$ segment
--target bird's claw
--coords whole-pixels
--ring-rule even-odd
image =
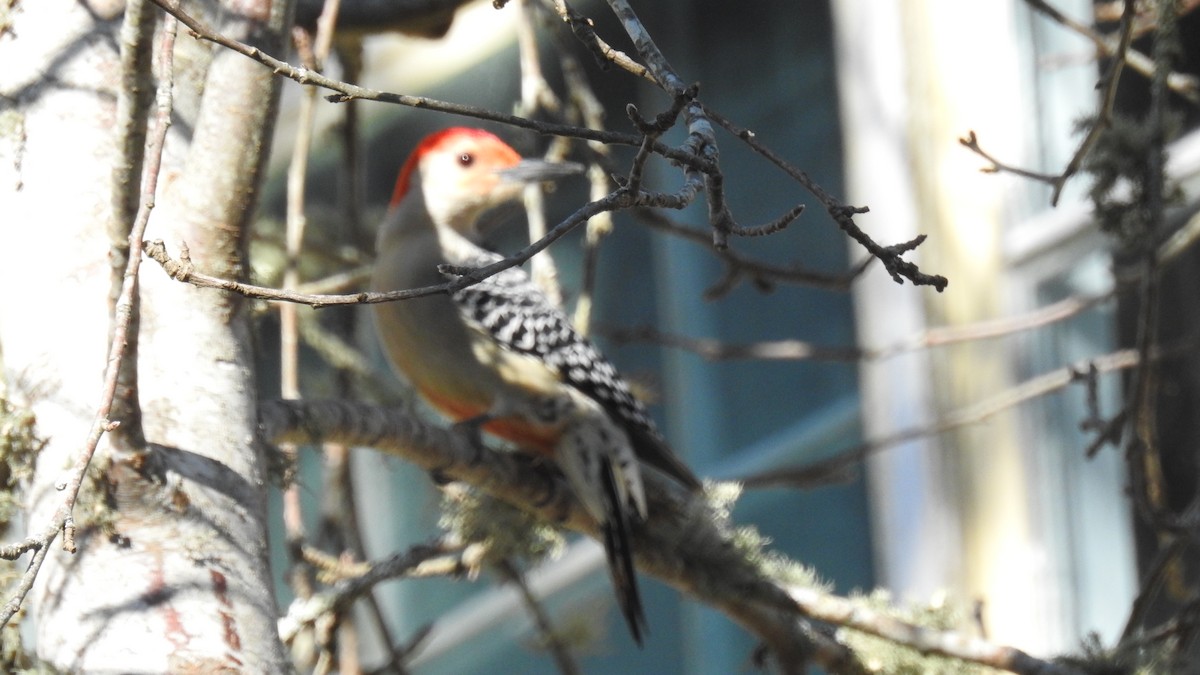
[[[482,434],[483,426],[493,419],[487,413],[479,415],[453,423],[452,428],[454,432],[466,436],[469,440],[474,450],[474,454],[471,460],[472,465],[478,462],[485,447]]]

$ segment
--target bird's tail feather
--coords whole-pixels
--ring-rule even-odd
[[[602,462],[600,472],[604,498],[605,518],[602,524],[604,544],[608,565],[620,607],[635,642],[641,647],[643,640],[643,634],[649,631],[638,587],[632,551],[630,506],[621,496],[622,491],[618,489],[614,468],[610,462]]]
[[[614,423],[595,402],[584,399],[564,428],[555,457],[582,504],[600,526],[610,574],[620,607],[634,639],[640,647],[646,628],[646,620],[638,588],[633,556],[632,527],[635,519],[639,522],[647,516],[646,498],[637,458],[625,432]]]

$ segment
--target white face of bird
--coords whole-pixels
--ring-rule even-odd
[[[554,163],[531,159],[522,159],[517,152],[494,135],[478,129],[454,128],[433,134],[421,142],[401,173],[393,203],[403,198],[413,180],[419,180],[426,208],[436,224],[449,227],[473,239],[479,218],[483,212],[519,198],[523,186],[533,183],[554,180],[581,172],[582,166],[571,163]],[[420,173],[413,177],[413,167]]]

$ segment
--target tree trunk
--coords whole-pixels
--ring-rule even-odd
[[[257,443],[253,360],[245,308],[238,299],[172,282],[154,265],[143,268],[136,381],[129,382],[133,412],[140,398],[142,431],[101,446],[75,509],[77,554],[52,549],[31,596],[39,656],[57,668],[74,671],[203,672],[279,672],[289,668],[277,636],[273,583],[267,566],[265,465]],[[99,403],[110,330],[110,243],[105,224],[129,225],[121,207],[119,166],[128,163],[117,124],[122,68],[118,47],[124,8],[117,0],[37,0],[10,9],[11,31],[0,43],[0,205],[0,284],[0,338],[9,396],[33,407],[45,446],[30,493],[28,530],[40,532],[64,499],[58,485],[81,450]],[[242,276],[246,230],[254,209],[278,89],[270,71],[231,52],[200,45],[182,31],[177,49],[176,109],[148,237],[164,239],[173,251],[186,242],[196,268],[229,277]],[[230,0],[216,13],[222,32],[276,49],[286,33],[286,4],[261,0]],[[133,413],[125,413],[126,432],[139,425]],[[134,48],[159,50],[159,38]],[[163,14],[153,7],[145,14],[157,22]]]

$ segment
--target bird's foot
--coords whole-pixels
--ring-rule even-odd
[[[471,459],[471,463],[473,464],[478,462],[485,446],[482,434],[483,426],[494,419],[490,414],[486,413],[458,421],[451,426],[455,433],[463,434],[469,439],[475,453]]]

